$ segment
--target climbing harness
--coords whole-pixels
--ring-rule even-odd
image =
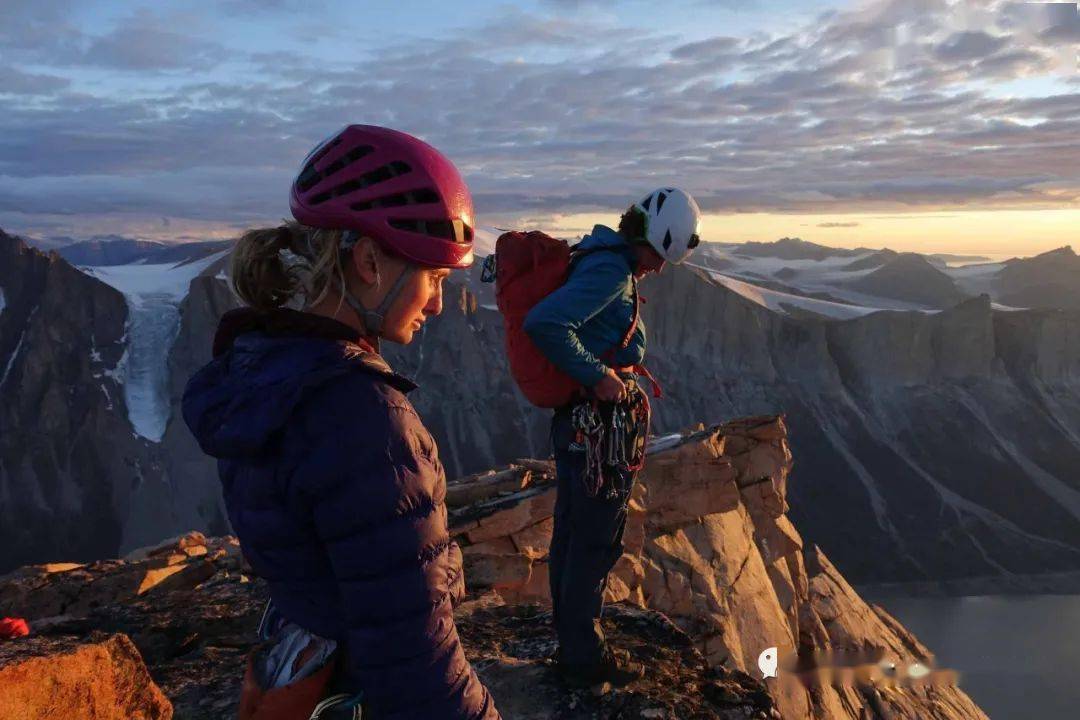
[[[629,397],[621,403],[604,403],[594,399],[585,399],[571,407],[571,424],[575,435],[569,450],[584,453],[586,465],[583,481],[586,494],[590,497],[602,496],[608,500],[628,496],[633,473],[643,468],[651,408],[647,396],[632,375],[625,378]]]
[[[318,720],[333,708],[339,715],[344,709],[352,720],[361,718],[361,696],[339,693],[329,694],[338,659],[336,642],[316,635],[290,622],[269,602],[260,621],[258,635],[261,642],[250,654],[243,682],[238,714],[239,720]]]

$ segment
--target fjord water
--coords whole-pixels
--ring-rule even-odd
[[[1027,718],[1057,718],[1080,717],[1080,595],[1001,596],[960,597],[892,597],[875,599],[936,654],[938,666],[959,670],[961,686],[993,720],[1023,720]]]

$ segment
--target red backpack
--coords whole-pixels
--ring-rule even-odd
[[[522,392],[531,403],[541,408],[556,408],[566,405],[582,392],[582,386],[560,370],[538,349],[523,329],[526,314],[540,301],[565,283],[574,260],[590,253],[609,249],[600,247],[580,251],[570,247],[565,241],[553,238],[539,231],[522,232],[513,231],[502,234],[497,241],[495,254],[489,257],[485,267],[486,280],[495,275],[497,305],[503,317],[511,373]],[[611,350],[611,354],[628,346],[637,328],[640,304],[635,283],[635,308],[632,322],[618,347]]]

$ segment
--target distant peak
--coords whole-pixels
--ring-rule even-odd
[[[1075,258],[1076,254],[1070,244],[1041,254],[1036,257],[1064,257]]]

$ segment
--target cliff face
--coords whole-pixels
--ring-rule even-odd
[[[23,563],[58,557],[90,559],[114,554],[120,542],[122,523],[130,497],[149,471],[148,457],[127,423],[121,382],[127,309],[120,293],[76,270],[54,254],[47,255],[0,231],[0,291],[4,299],[0,311],[0,525],[0,570]]]
[[[764,417],[741,420],[666,440],[666,449],[656,448],[632,500],[624,553],[611,578],[604,621],[607,635],[649,669],[645,678],[623,691],[601,694],[569,690],[558,681],[547,659],[556,645],[548,611],[546,567],[554,493],[549,462],[529,460],[453,483],[447,490],[452,532],[462,546],[469,598],[457,611],[459,630],[471,659],[505,717],[538,720],[581,717],[700,719],[754,718],[883,720],[909,718],[982,720],[986,717],[956,685],[956,673],[940,668],[920,680],[906,675],[913,662],[933,669],[933,654],[882,609],[865,603],[819,549],[805,543],[787,516],[787,479],[792,462],[782,418]],[[179,717],[191,720],[226,716],[236,701],[245,652],[250,648],[266,588],[244,568],[235,538],[209,539],[196,532],[120,560],[24,568],[0,581],[0,615],[27,616],[34,634],[20,643],[65,647],[93,632],[128,633]],[[769,647],[778,647],[782,669],[778,678],[762,679],[756,658]],[[56,672],[59,691],[67,690],[65,678]],[[890,663],[900,670],[893,676],[885,672]]]
[[[793,516],[809,537],[828,550],[848,575],[860,580],[1039,572],[1077,567],[1080,537],[1077,464],[1080,460],[1080,315],[1062,311],[994,312],[984,297],[940,313],[879,313],[848,321],[818,322],[783,317],[683,272],[661,276],[648,292],[663,298],[663,307],[686,308],[679,322],[664,320],[655,303],[647,308],[654,372],[668,380],[669,400],[657,404],[660,429],[679,427],[697,417],[726,417],[765,412],[786,412],[798,461],[793,482]]]

